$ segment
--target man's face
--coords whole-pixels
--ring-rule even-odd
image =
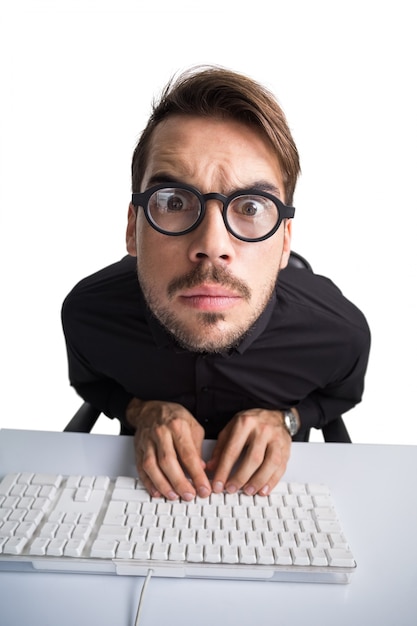
[[[143,209],[139,207],[136,218],[134,207],[130,204],[126,237],[128,254],[137,257],[138,277],[146,299],[154,315],[176,337],[180,344],[193,351],[216,352],[225,350],[237,344],[263,311],[272,293],[279,270],[287,265],[290,248],[291,222],[283,223],[273,236],[261,242],[242,242],[227,231],[222,216],[222,204],[217,200],[208,200],[204,219],[195,230],[181,236],[168,236],[153,229],[146,219]],[[196,187],[201,193],[217,192],[228,195],[237,190],[265,186],[266,183],[273,188],[271,192],[285,202],[282,174],[276,157],[267,141],[254,129],[235,121],[176,115],[168,118],[157,126],[153,135],[141,191],[161,182],[175,181]]]

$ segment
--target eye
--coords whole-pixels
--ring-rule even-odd
[[[184,209],[184,200],[180,195],[176,194],[177,195],[171,195],[167,200],[166,204],[169,211],[180,211]]]
[[[160,212],[173,213],[179,213],[187,211],[193,211],[198,210],[199,206],[198,198],[191,192],[183,189],[169,188],[165,188],[157,192],[156,204]]]
[[[260,208],[261,208],[257,202],[251,201],[246,201],[240,205],[240,210],[244,215],[249,216],[253,216],[257,214]]]
[[[268,208],[268,200],[265,198],[254,196],[256,197],[246,196],[242,196],[237,198],[233,201],[233,211],[238,214],[244,217],[253,217],[257,216],[263,212]]]

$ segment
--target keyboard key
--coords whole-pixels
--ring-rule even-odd
[[[31,522],[21,522],[17,528],[15,532],[15,536],[30,539],[28,538],[32,537],[36,530],[37,526],[35,523]]]
[[[115,485],[116,488],[125,489],[135,489],[137,483],[135,478],[132,477],[120,476],[116,478]]]
[[[310,560],[308,552],[305,548],[301,548],[297,547],[298,548],[291,548],[290,551],[292,556],[293,562],[294,565],[301,566],[306,566],[310,565]]]
[[[328,561],[325,550],[320,548],[308,548],[308,552],[310,559],[311,565],[316,566],[323,566],[323,567],[328,565]]]
[[[15,496],[22,497],[24,494],[27,488],[25,484],[15,484],[10,490],[10,494],[11,496]]]
[[[50,508],[50,504],[51,504],[48,498],[37,497],[34,501],[32,505],[32,509],[37,510],[39,510],[45,512]]]
[[[19,524],[19,523],[15,521],[13,522],[7,521],[2,524],[0,531],[1,529],[1,535],[6,537],[10,537],[14,536],[15,531]]]
[[[39,538],[35,538],[31,544],[29,553],[32,555],[41,556],[45,555],[46,553],[47,547],[50,541],[50,539],[45,537],[37,537]]]
[[[239,562],[239,554],[237,546],[235,546],[225,545],[221,547],[221,551],[223,560],[224,563],[231,564],[235,564]]]
[[[257,562],[257,558],[255,548],[253,547],[244,546],[240,546],[239,549],[240,558],[240,562],[246,564],[254,564]]]
[[[135,502],[144,502],[149,501],[150,498],[149,493],[143,490],[139,490],[124,488],[117,488],[113,491],[112,498],[113,501]]]
[[[48,523],[45,523],[40,531],[40,535],[41,537],[45,537],[50,539],[54,538],[57,531],[59,527],[59,523],[50,522],[46,522]]]
[[[198,563],[203,561],[203,546],[194,544],[190,544],[187,546],[187,550],[186,552],[187,556],[187,560],[191,562],[198,562]]]
[[[38,473],[40,474],[35,474],[32,478],[31,483],[34,485],[48,485],[58,487],[61,483],[62,479],[62,475],[46,474],[42,474]]]
[[[341,534],[341,529],[340,524],[338,520],[316,520],[317,527],[320,532],[330,534]]]
[[[114,558],[116,553],[117,545],[117,541],[110,539],[96,539],[93,544],[91,550],[91,556],[98,558]]]
[[[275,557],[275,564],[280,565],[292,565],[292,558],[291,553],[289,548],[285,547],[277,547],[272,549]]]
[[[52,539],[49,543],[46,550],[46,554],[50,556],[63,556],[64,552],[66,541],[65,539]]]
[[[93,487],[95,481],[95,477],[93,476],[84,476],[81,478],[80,485],[78,485],[82,488],[87,488],[91,490]]]
[[[11,521],[22,522],[27,512],[25,509],[11,509],[10,515],[8,516],[8,520]]]
[[[92,493],[92,489],[88,487],[79,487],[76,491],[74,495],[74,501],[77,502],[88,502]]]
[[[0,508],[0,524],[8,519],[13,512],[15,510],[11,508]]]
[[[102,525],[98,532],[98,539],[103,539],[105,540],[112,539],[116,541],[128,540],[130,535],[130,528],[122,526],[106,525]]]
[[[183,561],[185,560],[186,552],[186,548],[184,544],[178,544],[172,544],[169,546],[169,550],[168,559],[172,561]]]
[[[72,534],[72,538],[75,539],[81,540],[82,539],[87,540],[90,535],[92,530],[92,526],[88,524],[84,524],[80,523],[76,525],[75,526]]]
[[[134,548],[136,544],[128,541],[120,541],[117,548],[116,553],[116,557],[119,558],[125,559],[129,559],[133,557]]]
[[[258,563],[266,565],[274,564],[275,560],[273,552],[272,547],[267,547],[262,545],[256,548],[257,560]]]
[[[355,562],[353,556],[349,549],[335,549],[331,548],[326,550],[326,554],[330,565],[341,567],[355,567]]]
[[[141,544],[137,543],[135,547],[134,552],[134,559],[143,560],[148,560],[150,557],[151,545],[149,544]]]
[[[204,548],[204,561],[208,563],[220,563],[221,561],[221,547],[217,545],[213,545],[209,544],[211,545],[206,545]]]
[[[21,554],[28,540],[29,539],[23,536],[19,537],[20,536],[16,536],[8,539],[6,543],[3,546],[3,554],[19,555]]]
[[[55,536],[58,539],[67,539],[71,538],[73,530],[74,530],[74,524],[69,524],[63,523],[59,525],[57,530]]]
[[[110,483],[110,478],[107,476],[97,476],[98,477],[95,477],[94,483],[93,485],[94,489],[102,490],[106,490],[108,487]]]
[[[151,558],[159,561],[163,561],[167,560],[168,556],[169,545],[168,544],[158,543],[154,543],[151,552]]]
[[[330,535],[329,533],[329,538],[330,546],[335,549],[339,548],[344,549],[348,548],[348,545],[346,539],[342,534],[338,533],[331,533]]]
[[[64,548],[64,555],[72,557],[81,557],[86,541],[82,539],[70,539],[66,544]]]
[[[19,474],[9,474],[4,477],[0,483],[0,495],[8,495],[13,487],[16,483],[19,476]]]
[[[213,545],[223,546],[227,546],[229,543],[229,534],[227,530],[219,529],[217,529],[213,531]]]

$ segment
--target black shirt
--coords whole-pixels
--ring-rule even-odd
[[[237,348],[223,354],[204,354],[191,352],[181,348],[148,309],[137,279],[135,257],[126,256],[120,261],[86,278],[76,285],[64,301],[62,317],[68,356],[70,381],[80,396],[112,418],[117,416],[124,424],[127,405],[133,396],[145,400],[165,400],[179,403],[188,409],[205,428],[206,438],[215,438],[228,421],[239,411],[251,408],[283,409],[297,406],[303,427],[294,439],[302,439],[306,431],[313,427],[319,428],[349,410],[361,400],[370,346],[370,332],[364,316],[340,291],[330,280],[306,270],[290,267],[280,272],[274,293],[266,308]]]

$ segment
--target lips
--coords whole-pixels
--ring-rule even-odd
[[[176,295],[183,303],[196,309],[210,311],[221,311],[234,305],[241,300],[241,296],[235,292],[220,285],[201,285],[183,291]]]

